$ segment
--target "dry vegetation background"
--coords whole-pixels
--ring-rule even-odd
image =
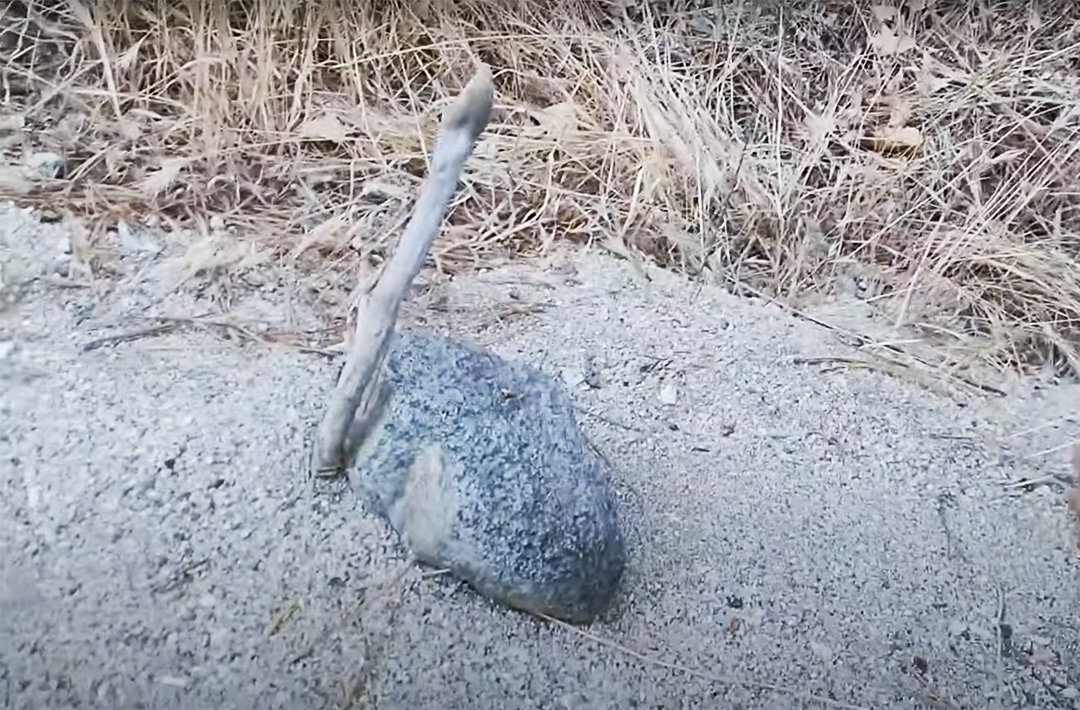
[[[0,192],[58,214],[77,213],[93,226],[84,253],[93,269],[108,268],[99,246],[118,224],[162,223],[195,228],[186,263],[189,278],[225,280],[268,263],[291,263],[306,278],[378,263],[416,192],[442,105],[469,79],[478,60],[492,65],[497,91],[495,121],[477,151],[432,260],[444,272],[473,268],[516,254],[540,253],[559,240],[587,240],[645,254],[701,279],[803,305],[847,288],[935,347],[936,366],[990,365],[1003,370],[1047,365],[1080,376],[1080,12],[1074,0],[1042,2],[775,2],[718,3],[609,0],[320,0],[125,0],[0,2],[1,132],[8,163]],[[62,156],[64,172],[53,180],[31,173],[27,157],[42,150]]]

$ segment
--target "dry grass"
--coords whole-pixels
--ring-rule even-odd
[[[942,367],[978,363],[1004,369],[1052,364],[1080,376],[1080,16],[1072,0],[994,4],[896,0],[894,9],[845,2],[755,3],[702,10],[699,3],[633,3],[616,0],[462,0],[290,3],[274,0],[101,0],[92,4],[13,3],[0,21],[4,101],[25,120],[34,148],[63,153],[66,176],[19,198],[59,204],[107,224],[154,215],[199,228],[196,263],[238,268],[262,258],[288,258],[318,269],[356,269],[359,258],[377,261],[416,191],[441,104],[467,81],[478,59],[492,65],[497,89],[495,123],[478,150],[433,260],[444,270],[471,268],[509,255],[542,252],[558,240],[614,241],[645,252],[665,264],[737,290],[745,286],[796,304],[857,282],[886,314],[936,345]]]

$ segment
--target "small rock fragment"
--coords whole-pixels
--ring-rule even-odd
[[[63,174],[64,161],[62,157],[55,153],[51,152],[36,152],[27,159],[27,166],[33,171],[39,175],[47,178],[54,179],[59,177]]]

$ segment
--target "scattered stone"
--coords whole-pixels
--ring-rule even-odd
[[[59,155],[52,152],[36,152],[27,159],[27,166],[36,173],[44,177],[51,179],[55,179],[62,176],[64,168],[64,159]]]

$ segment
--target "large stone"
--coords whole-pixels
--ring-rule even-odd
[[[624,564],[624,546],[601,461],[579,429],[568,394],[555,381],[541,372],[438,338],[398,332],[392,344],[385,375],[387,402],[369,429],[354,461],[354,480],[373,509],[385,516],[420,561],[446,568],[485,595],[509,606],[574,622],[588,622],[606,607],[617,588]]]

